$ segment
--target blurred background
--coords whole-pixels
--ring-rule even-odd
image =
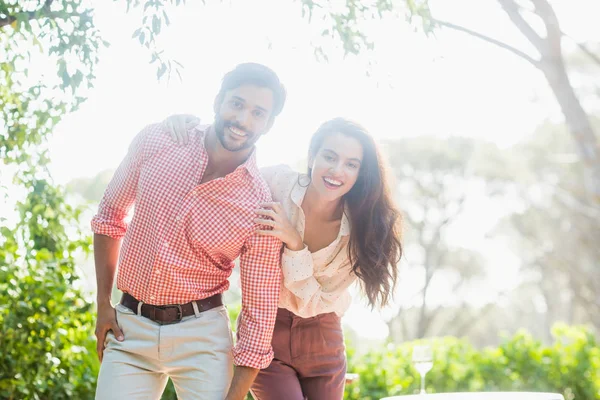
[[[168,1],[0,0],[0,234],[0,399],[92,398],[98,366],[94,349],[95,280],[89,223],[107,185],[133,137],[146,125],[179,113],[195,114],[208,124],[213,118],[212,103],[224,74],[243,61],[261,62],[276,70],[288,91],[288,103],[271,131],[258,142],[258,157],[260,166],[286,163],[303,170],[310,136],[323,121],[340,115],[364,124],[384,149],[405,223],[405,251],[393,304],[382,310],[371,310],[356,287],[352,307],[344,318],[350,369],[361,377],[346,389],[347,399],[369,399],[416,392],[420,384],[409,355],[413,345],[427,343],[435,350],[429,390],[541,390],[561,392],[567,399],[600,399],[600,391],[600,159],[600,2],[593,0],[290,0]],[[237,269],[226,299],[234,318],[240,302]],[[174,398],[171,386],[164,398]]]

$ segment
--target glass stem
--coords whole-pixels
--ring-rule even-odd
[[[421,389],[420,394],[424,394],[426,393],[425,388],[425,374],[421,374]]]

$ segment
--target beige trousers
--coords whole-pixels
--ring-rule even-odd
[[[223,400],[230,385],[233,373],[232,342],[231,328],[228,314],[224,306],[219,307],[184,318],[181,322],[170,325],[160,325],[134,312],[119,304],[116,308],[117,312],[117,321],[124,334],[124,342],[117,341],[112,333],[107,334],[103,359],[99,374],[96,392],[96,400],[145,399],[160,399],[169,377],[172,378],[179,400]]]

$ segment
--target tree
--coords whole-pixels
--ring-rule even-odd
[[[46,141],[63,115],[76,109],[84,99],[85,89],[91,87],[100,48],[105,45],[93,23],[93,11],[83,8],[81,0],[46,1],[0,1],[0,122],[4,128],[0,133],[0,158],[3,164],[2,172],[10,173],[14,179],[8,184],[12,193],[22,193],[15,203],[16,222],[0,216],[0,326],[0,341],[3,351],[0,360],[0,398],[49,398],[58,399],[90,397],[93,392],[97,365],[90,361],[94,355],[92,329],[91,304],[78,287],[78,275],[75,264],[76,254],[88,252],[91,246],[90,239],[77,230],[80,210],[65,203],[63,189],[54,186],[47,171]],[[35,66],[55,66],[56,76],[44,76]],[[0,187],[3,202],[8,199],[9,187]]]
[[[428,0],[407,0],[399,2],[388,0],[373,2],[362,2],[358,0],[349,0],[344,3],[335,2],[330,0],[300,0],[302,15],[310,21],[315,21],[323,26],[322,36],[340,42],[346,54],[356,54],[373,48],[374,44],[369,38],[363,27],[362,22],[391,15],[404,14],[409,21],[418,20],[426,33],[441,27],[463,32],[509,51],[527,62],[543,73],[562,111],[569,129],[569,133],[576,144],[578,153],[585,167],[584,172],[587,177],[586,189],[596,202],[600,202],[600,151],[596,132],[591,125],[590,120],[570,80],[568,67],[563,50],[562,42],[567,35],[561,30],[558,18],[549,0],[496,0],[513,24],[537,51],[538,55],[531,55],[508,44],[476,31],[450,22],[436,19],[430,9]],[[577,43],[580,50],[600,67],[600,57],[594,48],[584,43]],[[149,15],[144,16],[144,31],[157,33],[152,28],[154,16]],[[143,35],[140,41],[150,48],[154,35]],[[158,7],[157,1],[149,0],[145,3],[144,9]],[[314,52],[318,57],[327,58],[318,44]],[[546,31],[542,33],[537,31],[539,21]],[[139,4],[139,0],[127,0],[132,4]]]
[[[91,245],[89,238],[74,229],[78,223],[79,211],[64,203],[61,192],[44,180],[37,180],[24,201],[19,204],[17,209],[20,219],[15,228],[0,227],[0,324],[0,345],[2,352],[0,358],[0,399],[29,399],[50,398],[54,399],[91,398],[94,392],[98,365],[93,334],[92,304],[79,289],[75,259],[78,252],[87,252]]]
[[[46,138],[63,115],[76,109],[83,99],[80,94],[85,86],[91,87],[98,58],[98,49],[105,45],[93,23],[93,10],[83,8],[79,0],[69,0],[57,1],[47,0],[27,2],[0,1],[0,122],[7,128],[0,133],[0,156],[5,164],[14,164],[19,170],[18,179],[23,179],[47,164],[44,145]],[[56,65],[57,78],[47,77],[43,79],[39,71],[32,69],[33,61],[39,65]]]
[[[537,292],[544,300],[546,311],[546,331],[548,335],[553,322],[560,320],[570,323],[591,323],[600,330],[600,275],[597,270],[600,263],[600,252],[596,238],[600,237],[600,206],[585,196],[585,185],[581,177],[583,166],[570,142],[565,141],[566,126],[547,123],[540,127],[531,140],[517,146],[507,153],[506,163],[523,165],[529,172],[518,171],[511,177],[522,201],[519,209],[507,217],[498,227],[497,234],[506,234],[514,241],[513,247],[524,261],[524,270],[530,278],[529,284],[534,286]],[[592,119],[594,125],[600,128],[600,121]]]
[[[563,113],[568,127],[588,176],[587,187],[589,193],[594,197],[596,202],[600,202],[600,148],[598,143],[597,134],[571,83],[562,44],[565,34],[561,29],[558,18],[552,6],[548,0],[497,0],[502,9],[506,13],[513,24],[536,50],[538,54],[534,57],[510,45],[473,30],[445,21],[432,19],[437,25],[460,31],[486,41],[507,50],[525,60],[543,73]],[[586,54],[596,62],[600,61],[599,57],[584,44],[578,45]],[[538,21],[544,26],[544,33],[537,32]]]
[[[381,18],[388,14],[395,14],[402,13],[409,22],[418,21],[424,31],[429,32],[432,28],[427,0],[403,0],[399,2],[392,0],[379,0],[374,3],[357,0],[348,0],[341,2],[326,0],[294,0],[299,6],[302,17],[313,23],[319,24],[323,29],[320,35],[325,39],[330,39],[341,42],[345,54],[357,54],[362,51],[372,49],[374,44],[361,29],[359,22],[366,19]],[[185,0],[171,0],[167,1],[149,0],[125,0],[127,4],[127,10],[131,7],[143,7],[143,15],[140,27],[133,34],[151,53],[151,63],[159,62],[160,66],[157,72],[159,79],[166,71],[170,74],[174,66],[177,73],[177,67],[183,67],[179,63],[163,58],[163,50],[157,47],[156,38],[161,32],[163,26],[169,25],[168,10],[171,6],[178,6],[185,3]],[[327,55],[320,44],[315,44],[315,56],[322,59],[327,60]],[[202,0],[202,4],[206,4],[206,0]]]
[[[391,330],[402,330],[392,335],[404,340],[438,334],[463,334],[477,315],[465,301],[467,290],[483,276],[484,260],[480,254],[470,249],[458,247],[448,240],[453,228],[460,224],[467,200],[472,193],[479,191],[483,178],[480,166],[482,154],[497,152],[494,146],[463,138],[453,138],[446,140],[428,137],[407,139],[389,142],[386,147],[397,183],[397,198],[407,223],[405,239],[406,268],[400,276],[412,275],[417,270],[422,278],[422,285],[411,304],[401,304],[397,314],[388,325]],[[443,302],[434,299],[436,282],[438,288],[450,286],[453,298]],[[411,332],[410,326],[416,327]]]

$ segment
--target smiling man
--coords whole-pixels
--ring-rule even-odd
[[[215,104],[215,108],[220,107],[220,113],[218,113],[215,121],[214,128],[217,137],[223,148],[231,152],[238,152],[252,148],[260,136],[262,130],[270,128],[270,120],[266,128],[261,126],[266,121],[270,111],[264,107],[272,102],[272,93],[269,88],[252,85],[244,85],[233,90],[226,92],[222,100],[218,96],[216,101],[222,104]],[[248,99],[255,99],[255,105],[248,104]]]
[[[254,143],[268,131],[285,103],[286,93],[276,74],[264,65],[249,63],[239,65],[225,76],[214,104],[215,120],[211,126],[195,128],[189,131],[189,145],[178,147],[162,124],[149,125],[137,135],[109,185],[92,222],[98,290],[97,348],[101,363],[96,394],[97,399],[133,398],[159,399],[170,376],[180,399],[242,400],[259,370],[268,366],[273,358],[271,340],[277,309],[280,284],[280,240],[256,234],[254,210],[263,202],[271,201],[270,190],[258,171]],[[238,255],[240,259],[242,302],[237,344],[233,347],[228,314],[222,303],[221,295],[229,286],[228,279]],[[123,293],[120,303],[113,307],[109,299],[118,263],[117,286]],[[124,218],[134,204],[136,209],[128,225]]]

